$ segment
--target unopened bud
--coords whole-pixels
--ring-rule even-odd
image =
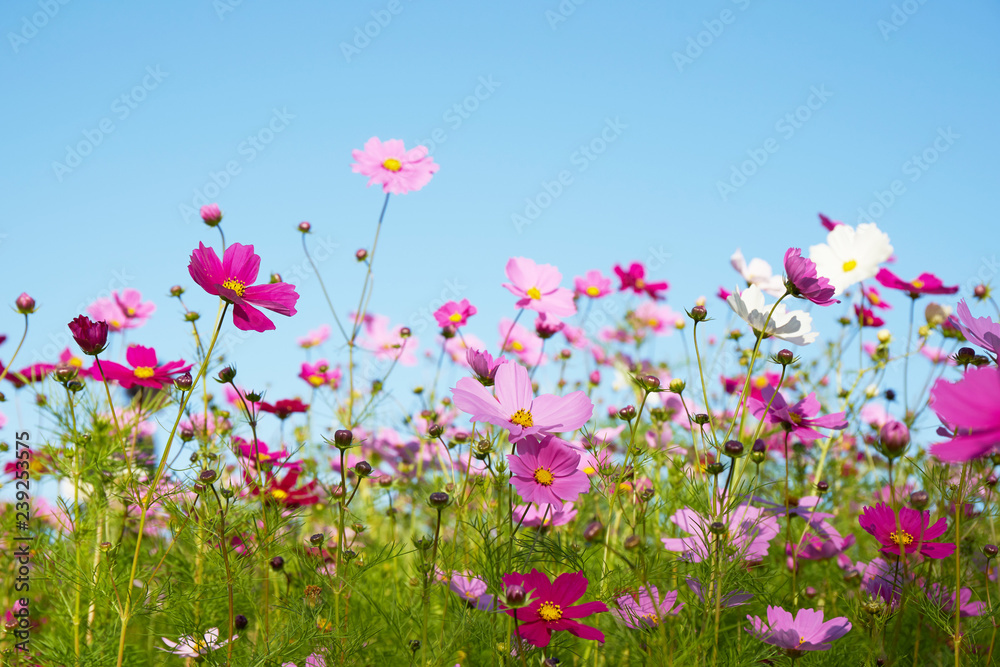
[[[299,232],[305,233],[309,233],[311,230],[311,224],[307,221],[303,221],[298,224],[297,228]]]

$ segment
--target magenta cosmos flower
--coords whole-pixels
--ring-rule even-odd
[[[451,326],[457,328],[466,325],[469,317],[475,315],[478,311],[466,298],[460,302],[450,301],[446,303],[433,313],[436,320],[440,327]]]
[[[400,195],[419,190],[427,184],[440,167],[427,155],[428,149],[424,146],[418,146],[409,150],[405,149],[403,141],[396,139],[391,139],[383,143],[376,137],[372,137],[366,143],[363,150],[355,150],[351,152],[355,162],[352,166],[352,171],[369,177],[368,185],[381,184],[385,193]]]
[[[314,365],[303,361],[298,377],[304,380],[314,389],[327,385],[332,389],[336,390],[339,386],[342,376],[342,372],[339,367],[331,367],[326,359],[320,359]]]
[[[780,425],[806,445],[826,436],[815,429],[819,428],[842,430],[848,426],[844,411],[817,417],[822,407],[813,392],[794,404],[788,404],[780,392],[776,393],[772,387],[766,386],[761,391],[761,400],[750,399],[751,410],[755,417],[761,418],[770,403],[766,419],[768,423]]]
[[[845,223],[839,221],[833,220],[820,212],[819,217],[821,223],[827,231],[833,231],[834,228],[840,225],[842,225]]]
[[[967,340],[991,352],[995,358],[1000,357],[1000,324],[995,323],[989,317],[981,317],[977,318],[973,316],[965,300],[961,299],[956,308],[957,318],[952,320]]]
[[[709,532],[709,526],[717,520],[726,526],[726,534],[727,546],[734,550],[732,558],[751,561],[760,561],[767,555],[770,541],[779,533],[780,528],[777,520],[773,517],[767,516],[763,510],[747,505],[741,505],[717,519],[706,518],[689,508],[683,508],[677,511],[670,517],[670,521],[692,536],[680,538],[661,538],[667,551],[681,552],[681,559],[692,562],[701,562],[713,554],[716,537]]]
[[[526,308],[557,317],[568,317],[577,313],[571,290],[559,286],[562,276],[555,266],[547,264],[536,264],[533,260],[521,257],[514,257],[509,260],[506,266],[506,275],[511,282],[501,285],[520,299],[515,303],[518,308]]]
[[[158,364],[155,349],[133,344],[128,347],[126,354],[126,361],[132,368],[110,361],[104,361],[101,366],[107,379],[117,381],[122,387],[127,389],[138,386],[160,389],[167,383],[172,381],[174,376],[188,371],[192,368],[192,364],[187,364],[182,360],[169,362],[162,365]],[[90,371],[95,380],[102,380],[100,369],[95,365]]]
[[[657,627],[664,617],[678,614],[683,607],[683,603],[675,605],[678,594],[676,590],[667,592],[661,599],[658,589],[652,585],[648,585],[628,595],[622,596],[616,599],[617,608],[610,611],[629,628],[640,629]]]
[[[257,308],[264,308],[285,316],[296,315],[295,305],[299,297],[293,285],[282,282],[270,284],[253,285],[259,271],[260,257],[254,253],[254,246],[234,243],[227,247],[221,262],[213,249],[199,242],[199,248],[192,252],[189,267],[190,276],[208,293],[219,297],[233,305],[233,322],[239,330],[260,332],[276,329],[275,324]]]
[[[67,324],[75,340],[85,354],[95,356],[99,354],[106,348],[109,329],[107,322],[103,321],[94,322],[84,315],[79,315]]]
[[[949,432],[956,433],[951,440],[932,445],[929,452],[942,461],[953,463],[966,462],[996,451],[1000,448],[1000,412],[997,408],[1000,403],[1000,369],[989,365],[977,368],[970,368],[958,382],[950,383],[942,378],[937,380],[930,394],[930,406],[946,425]]]
[[[563,441],[553,436],[546,436],[540,440],[535,437],[527,437],[517,444],[517,453],[506,456],[513,476],[510,481],[525,503],[542,503],[561,508],[564,502],[573,502],[583,493],[589,492],[590,484],[587,474],[579,470],[580,455]]]
[[[875,276],[876,280],[882,285],[888,288],[900,290],[908,293],[911,298],[916,298],[924,294],[954,294],[959,290],[958,286],[944,286],[941,280],[931,273],[922,273],[915,279],[908,282],[903,280],[887,269],[881,268]]]
[[[666,281],[651,283],[646,281],[645,276],[645,268],[642,263],[634,262],[629,266],[628,270],[624,270],[620,265],[616,265],[612,268],[621,281],[619,291],[625,291],[630,289],[637,294],[645,293],[656,301],[663,297],[658,293],[669,289],[669,285]]]
[[[878,503],[873,507],[864,507],[861,515],[858,520],[861,527],[883,545],[881,551],[888,555],[901,555],[901,548],[907,553],[919,553],[925,557],[937,559],[949,557],[955,551],[954,543],[941,543],[928,541],[936,538],[947,532],[947,521],[943,518],[930,526],[930,512],[901,507],[898,516],[888,504]]]
[[[603,276],[599,270],[590,270],[583,276],[574,278],[575,293],[579,296],[585,296],[596,299],[607,295],[611,293],[611,280]]]
[[[785,282],[786,289],[793,296],[806,299],[820,306],[826,306],[841,302],[833,298],[836,290],[827,279],[818,275],[815,263],[811,260],[801,256],[801,248],[789,248],[784,256]]]
[[[863,308],[856,303],[854,306],[855,319],[859,322],[862,327],[880,327],[885,324],[884,320],[875,314],[873,310],[867,308]]]
[[[485,422],[505,428],[510,432],[510,441],[516,442],[530,435],[575,431],[588,422],[593,413],[593,404],[584,391],[576,391],[564,396],[545,394],[535,398],[527,369],[513,361],[499,365],[495,375],[495,395],[474,378],[462,378],[452,390],[455,406],[471,415],[471,421]]]
[[[791,613],[780,607],[767,606],[767,623],[758,617],[746,616],[753,626],[747,630],[763,642],[780,648],[786,651],[790,657],[801,657],[806,651],[825,650],[831,648],[830,642],[845,636],[853,627],[846,617],[837,617],[824,622],[823,612],[812,609],[799,609],[794,618]]]
[[[602,602],[597,601],[574,605],[586,591],[588,581],[582,572],[561,574],[553,581],[536,569],[526,574],[514,573],[503,575],[504,587],[520,586],[529,594],[532,601],[528,606],[516,609],[502,608],[507,615],[515,616],[518,622],[518,634],[529,643],[537,647],[543,648],[549,645],[553,632],[565,630],[578,637],[604,643],[604,634],[595,628],[580,623],[576,620],[595,614],[608,611],[608,607]]]

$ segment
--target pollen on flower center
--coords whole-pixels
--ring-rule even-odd
[[[272,497],[279,501],[287,498],[288,494],[287,492],[281,489],[273,489],[271,492]]]
[[[551,486],[554,481],[554,476],[547,468],[539,468],[535,470],[533,477],[535,481],[544,486]]]
[[[511,422],[525,428],[533,426],[533,418],[531,412],[523,409],[518,409],[510,418]]]
[[[904,530],[901,530],[890,533],[890,540],[897,545],[904,546],[904,547],[910,545],[914,540],[913,536]]]
[[[460,313],[456,312],[450,315],[448,319],[452,322],[457,323],[461,321],[462,320],[462,316]]]
[[[653,613],[642,615],[641,618],[647,621],[651,625],[656,627],[659,623],[659,619],[657,615]]]
[[[246,286],[244,282],[234,279],[228,279],[222,283],[222,287],[234,291],[241,299],[245,295]]]
[[[308,382],[311,386],[315,387],[319,387],[326,383],[325,382],[324,378],[318,375],[310,375],[308,378]]]
[[[799,641],[799,643],[800,645],[806,642],[806,640],[804,636],[800,636]]]
[[[532,287],[525,292],[531,299],[536,300],[541,300],[541,293],[537,287]]]
[[[645,286],[645,281],[641,279],[637,279],[635,282],[635,287],[639,289],[643,289]]]
[[[594,286],[588,286],[586,289],[586,294],[591,297],[595,297],[599,295],[600,291],[598,287]]]
[[[843,263],[842,269],[846,273],[851,271],[856,268],[857,264],[856,260],[851,259]]]
[[[518,352],[522,351],[525,348],[521,342],[515,340],[511,342],[510,346],[513,351]]]
[[[562,617],[563,613],[560,606],[551,602],[544,602],[539,607],[538,614],[541,619],[548,622],[559,621]]]
[[[140,366],[135,368],[133,372],[135,377],[141,379],[147,379],[153,377],[156,371],[151,367],[145,366]]]
[[[920,280],[915,279],[911,283],[913,287],[917,289],[921,289],[924,285],[924,282]]]
[[[382,166],[386,169],[393,172],[397,172],[401,170],[402,166],[401,162],[394,158],[389,158],[384,161]]]

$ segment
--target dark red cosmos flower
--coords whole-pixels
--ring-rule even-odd
[[[270,472],[267,473],[264,495],[266,500],[270,500],[284,505],[288,507],[293,507],[313,505],[319,501],[319,495],[315,492],[319,482],[315,480],[311,481],[299,488],[295,488],[299,481],[300,471],[295,467],[291,467],[286,475],[280,480]],[[250,490],[250,494],[254,496],[260,496],[260,489],[254,476],[245,470],[244,479]]]
[[[274,414],[282,421],[294,413],[305,413],[310,406],[297,399],[283,399],[277,401],[273,404],[263,401],[258,404],[261,411]]]
[[[107,347],[108,325],[106,321],[94,322],[84,315],[79,315],[68,324],[72,334],[75,340],[85,354],[96,356]]]
[[[958,290],[959,286],[944,286],[942,281],[933,274],[925,272],[919,275],[917,279],[908,282],[903,280],[887,269],[883,268],[878,271],[875,277],[878,282],[888,288],[900,290],[908,293],[911,298],[916,298],[924,294],[955,294]]]
[[[630,289],[637,294],[646,293],[656,301],[663,297],[657,293],[666,290],[670,287],[666,281],[662,282],[650,283],[645,281],[645,268],[641,263],[633,262],[629,267],[627,271],[622,269],[621,265],[614,265],[614,271],[622,282],[619,291],[623,291]]]
[[[185,364],[184,360],[173,361],[159,366],[155,349],[134,344],[128,347],[126,354],[126,360],[132,368],[110,361],[103,362],[101,366],[107,379],[117,381],[122,387],[127,389],[136,385],[160,390],[164,384],[172,381],[173,376],[186,372],[192,368],[192,364]],[[96,364],[91,370],[95,379],[102,380],[100,369]]]
[[[520,586],[529,594],[533,601],[525,607],[514,609],[503,607],[504,612],[517,618],[519,635],[532,645],[543,648],[549,645],[553,632],[565,630],[581,638],[604,642],[604,634],[595,628],[580,623],[576,620],[597,613],[609,611],[605,603],[597,601],[572,605],[584,595],[589,582],[582,572],[561,574],[552,583],[546,575],[534,569],[528,574],[512,573],[503,576],[504,587]]]

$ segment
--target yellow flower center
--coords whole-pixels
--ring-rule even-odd
[[[136,313],[135,309],[130,307],[126,309],[126,315],[130,317],[134,317]]]
[[[272,457],[268,454],[258,453],[257,452],[257,460],[261,462],[265,462],[270,461]],[[283,496],[288,495],[283,492],[284,491],[276,490],[272,493],[277,497],[276,495],[279,491]]]
[[[640,618],[645,620],[653,626],[657,626],[659,623],[659,619],[657,615],[653,613],[649,613],[651,614],[646,614],[641,616]]]
[[[522,351],[525,348],[521,342],[515,340],[511,342],[510,347],[513,351],[518,352]]]
[[[637,279],[635,282],[635,286],[639,289],[643,289],[645,286],[645,281],[641,279]]]
[[[900,546],[908,546],[914,541],[914,537],[904,530],[901,530],[890,533],[890,538],[893,543]]]
[[[914,288],[919,289],[920,289],[924,286],[924,282],[919,280],[913,280],[911,284]]]
[[[800,636],[799,641],[799,643],[800,645],[806,642],[806,640],[804,636]]]
[[[551,602],[544,602],[539,607],[538,614],[541,619],[548,622],[552,622],[560,620],[562,617],[563,613],[560,606]]]
[[[397,172],[401,170],[402,166],[401,162],[394,158],[389,158],[384,161],[382,166],[386,169],[393,172]]]
[[[279,501],[284,499],[288,497],[288,493],[281,489],[273,489],[271,492],[272,497]]]
[[[477,599],[478,597],[473,591],[469,590],[465,591],[465,596],[470,599]]]
[[[651,318],[647,320],[647,325],[651,327],[655,327],[659,324],[659,320],[655,318]]]
[[[461,313],[455,312],[450,315],[448,319],[453,323],[457,323],[461,321],[462,319],[462,315]]]
[[[155,370],[151,367],[145,366],[141,366],[134,369],[134,376],[141,379],[147,379],[154,376]]]
[[[868,296],[869,300],[873,305],[877,305],[881,303],[880,297],[873,293],[870,293]]]
[[[202,639],[194,640],[194,641],[191,647],[193,651],[200,654],[203,651],[208,648],[207,642]]]
[[[760,376],[752,380],[755,387],[762,389],[767,386],[768,382],[766,376]]]
[[[222,285],[222,287],[231,290],[236,293],[238,297],[243,297],[247,286],[241,281],[234,279],[227,279]]]
[[[533,426],[533,420],[531,412],[523,409],[519,409],[510,418],[511,422],[525,428]]]
[[[536,300],[541,300],[541,293],[537,287],[531,287],[526,293],[531,299]]]
[[[600,293],[599,287],[593,286],[588,286],[585,291],[588,296],[593,297],[597,297]]]
[[[554,476],[547,468],[539,468],[535,470],[533,477],[536,482],[544,486],[551,486],[554,481]]]
[[[311,386],[315,387],[319,387],[326,383],[323,377],[314,374],[309,376],[307,381]]]
[[[589,475],[593,474],[596,472],[595,468],[589,465],[582,469],[584,470],[582,471]]]
[[[857,264],[856,260],[851,259],[843,263],[842,270],[846,273],[851,271],[856,268]]]
[[[113,319],[108,321],[109,325],[114,329],[117,329],[121,327],[121,322]]]

